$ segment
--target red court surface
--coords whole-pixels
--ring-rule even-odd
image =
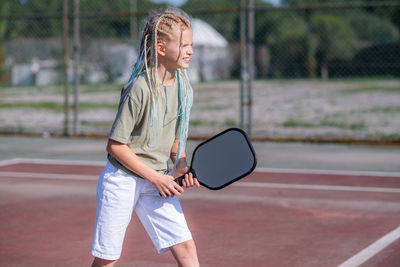
[[[257,169],[253,174],[220,191],[212,191],[205,189],[187,189],[180,199],[188,222],[197,245],[201,266],[396,266],[400,266],[400,175],[395,173],[337,172],[264,169]],[[103,167],[102,163],[49,161],[15,160],[0,163],[0,266],[90,266],[91,260],[90,249],[96,205],[95,195],[97,178]],[[117,266],[175,266],[171,253],[157,254],[135,214],[128,229],[121,258]]]

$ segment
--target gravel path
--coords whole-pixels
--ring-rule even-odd
[[[391,138],[400,140],[400,80],[346,80],[326,81],[312,80],[258,81],[254,82],[252,114],[253,121],[252,132],[254,136],[267,137],[308,138],[341,138],[370,139]],[[62,132],[64,116],[62,107],[64,99],[61,88],[48,87],[44,88],[24,87],[3,88],[0,91],[0,131],[37,132]],[[212,135],[228,127],[239,126],[239,83],[234,81],[194,84],[195,100],[191,115],[190,135]],[[106,134],[114,118],[121,85],[100,85],[98,93],[95,86],[82,86],[79,98],[83,105],[79,114],[79,132],[84,133]]]

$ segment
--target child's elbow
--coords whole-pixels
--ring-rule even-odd
[[[111,140],[108,140],[106,147],[106,152],[110,154],[113,154],[113,145]]]
[[[106,149],[107,153],[111,154],[113,157],[116,154],[118,154],[125,150],[124,149],[126,145],[117,141],[109,139],[107,143]]]

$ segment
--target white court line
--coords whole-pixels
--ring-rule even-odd
[[[396,229],[377,240],[369,246],[350,258],[338,266],[339,267],[352,267],[359,266],[374,256],[379,253],[388,246],[393,243],[398,239],[400,238],[400,226],[396,228]]]
[[[342,175],[357,176],[370,176],[393,177],[400,177],[400,172],[380,171],[359,171],[343,170],[303,169],[272,168],[255,168],[254,172],[264,173],[262,172],[281,173],[308,174]],[[3,166],[20,163],[43,164],[51,164],[55,165],[59,164],[70,165],[87,166],[85,165],[94,166],[106,166],[106,159],[103,161],[76,160],[66,160],[44,159],[18,158],[14,159],[0,161],[0,166]]]
[[[380,171],[363,171],[341,170],[331,170],[303,169],[295,169],[275,168],[256,168],[255,172],[260,172],[283,173],[306,174],[337,175],[360,176],[371,176],[394,177],[399,177],[400,179],[400,172]]]
[[[105,166],[106,164],[106,160],[102,161],[77,160],[67,160],[45,159],[41,159],[21,158],[17,158],[13,159],[1,161],[0,162],[0,166],[4,166],[9,165],[21,163],[34,164],[39,164],[60,165],[69,165],[88,166]]]
[[[84,175],[68,174],[46,173],[41,173],[19,172],[12,172],[0,171],[0,177],[24,178],[35,179],[52,179],[59,180],[57,179],[70,180],[75,180],[90,181],[97,180],[99,176],[91,175]]]
[[[315,190],[319,191],[323,190],[330,191],[342,191],[361,192],[365,192],[388,193],[400,193],[400,188],[394,188],[372,187],[346,186],[325,185],[303,184],[291,184],[273,183],[251,182],[237,182],[232,186],[250,187],[257,188],[262,188],[285,189],[308,190]]]
[[[21,162],[21,159],[17,158],[13,159],[12,159],[0,161],[0,166],[4,166],[16,164],[23,162],[23,159]]]
[[[367,187],[345,186],[320,185],[290,184],[271,183],[249,182],[238,182],[231,185],[232,186],[260,188],[283,189],[308,190],[314,190],[319,191],[323,190],[328,191],[336,191],[359,192],[364,192],[387,193],[400,193],[400,188]],[[53,173],[41,173],[19,172],[5,172],[0,171],[0,177],[26,178],[31,179],[54,179],[71,180],[94,181],[98,179],[98,176],[92,175],[61,174]]]

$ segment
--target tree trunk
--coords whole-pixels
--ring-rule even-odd
[[[324,79],[329,79],[329,75],[327,62],[326,61],[322,61],[321,66],[321,78]]]
[[[308,56],[307,62],[308,78],[315,78],[316,76],[316,69],[317,69],[315,57],[314,56],[310,56],[309,58]]]

